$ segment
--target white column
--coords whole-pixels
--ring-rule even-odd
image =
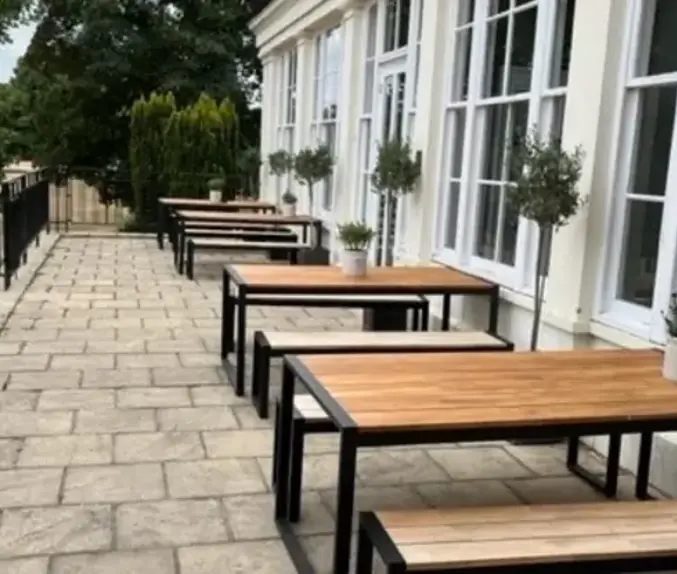
[[[440,177],[441,153],[441,141],[443,126],[443,111],[444,83],[447,77],[445,64],[446,40],[449,33],[449,10],[454,9],[457,3],[446,0],[426,0],[423,8],[421,49],[417,101],[417,112],[415,126],[411,143],[413,150],[422,152],[422,173],[419,188],[414,191],[408,203],[409,208],[406,238],[407,252],[424,261],[429,261],[433,247],[432,242],[435,223],[437,219],[436,209]]]
[[[262,164],[260,170],[261,198],[271,201],[275,201],[275,178],[270,172],[267,162],[268,155],[274,151],[276,146],[275,133],[276,128],[275,123],[277,108],[275,97],[276,76],[275,71],[275,55],[271,53],[262,58],[261,113],[261,126],[260,145]]]
[[[309,33],[305,33],[296,39],[297,59],[297,71],[296,120],[294,132],[294,151],[297,152],[301,149],[308,146],[310,142],[310,125],[312,120],[313,104],[313,38]],[[299,207],[301,212],[307,212],[307,194],[304,186],[300,184],[294,179],[292,186],[292,191],[299,199],[301,203]]]
[[[571,150],[580,144],[585,152],[585,161],[579,190],[588,203],[568,226],[556,233],[553,240],[544,314],[546,320],[568,331],[585,332],[594,306],[597,285],[603,266],[604,225],[613,183],[612,157],[614,130],[614,107],[618,100],[618,81],[623,42],[626,3],[615,0],[596,0],[592,2],[577,2],[574,24],[566,109],[563,131],[563,148]]]
[[[334,221],[339,223],[347,221],[352,217],[354,204],[357,200],[358,188],[358,158],[359,118],[361,85],[364,80],[362,64],[364,50],[360,24],[364,13],[360,5],[347,7],[342,16],[343,60],[341,72],[341,85],[339,98],[337,156],[334,179],[333,208]]]

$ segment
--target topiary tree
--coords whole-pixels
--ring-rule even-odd
[[[155,222],[157,214],[157,199],[168,194],[165,166],[165,133],[169,119],[176,110],[175,99],[171,93],[163,94],[152,93],[148,99],[141,98],[133,104],[130,116],[130,167],[134,201],[133,208],[137,225],[144,226]]]
[[[259,148],[253,147],[249,147],[241,151],[237,159],[238,171],[244,184],[243,188],[246,196],[250,198],[255,198],[259,196],[259,177],[260,167],[262,162]]]
[[[313,187],[317,183],[326,179],[332,174],[334,162],[333,156],[329,147],[323,144],[314,149],[310,148],[306,148],[299,151],[294,158],[293,165],[297,181],[306,185],[308,189],[309,213],[313,215],[314,199]]]
[[[515,185],[507,187],[507,200],[522,216],[536,224],[538,229],[538,241],[535,271],[535,288],[534,311],[530,347],[532,351],[537,349],[540,321],[543,301],[545,277],[546,249],[549,239],[555,231],[564,226],[575,216],[582,204],[582,200],[577,188],[581,175],[584,155],[582,148],[578,147],[570,153],[562,149],[561,142],[558,138],[540,139],[537,132],[533,131],[520,139],[512,154],[513,171],[518,174]]]
[[[380,239],[383,255],[379,254],[377,261],[384,262],[387,267],[393,264],[393,246],[397,214],[396,203],[399,197],[412,192],[416,188],[421,172],[421,165],[420,158],[414,158],[409,142],[403,142],[398,139],[389,139],[379,146],[375,169],[371,176],[372,190],[382,195],[384,206],[384,217],[380,226],[385,232],[385,239],[381,233]]]

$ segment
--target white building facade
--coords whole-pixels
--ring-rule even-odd
[[[324,141],[334,150],[336,164],[333,176],[316,192],[315,211],[325,222],[331,249],[339,249],[332,237],[336,223],[363,218],[376,228],[383,217],[383,206],[368,185],[379,142],[388,137],[403,137],[423,156],[420,189],[398,202],[394,257],[399,262],[441,262],[501,284],[500,332],[521,347],[528,345],[533,307],[536,237],[534,226],[515,216],[505,201],[505,188],[511,181],[509,154],[516,137],[528,129],[561,137],[565,148],[583,147],[585,160],[580,189],[587,202],[578,217],[552,237],[541,341],[542,348],[571,348],[585,345],[643,347],[665,343],[663,312],[675,287],[677,252],[677,146],[676,141],[677,65],[677,0],[272,0],[251,22],[263,64],[262,157],[282,148],[292,152]],[[677,437],[663,435],[654,448],[653,483],[677,495]],[[486,308],[472,300],[460,298],[451,307],[456,323],[469,327],[485,325]],[[265,197],[274,200],[288,187],[304,201],[306,193],[293,179],[275,178],[264,165],[261,179]],[[636,441],[630,436],[624,442],[623,462],[636,465]],[[603,438],[593,442],[603,450]]]

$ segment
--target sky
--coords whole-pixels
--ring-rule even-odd
[[[23,55],[31,39],[34,29],[32,26],[18,28],[11,33],[13,44],[4,45],[0,46],[0,82],[4,82],[11,78],[13,74],[13,70],[19,57]]]

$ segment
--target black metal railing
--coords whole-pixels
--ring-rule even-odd
[[[42,230],[50,231],[49,214],[49,179],[46,171],[36,171],[22,176],[2,184],[0,188],[0,211],[2,230],[2,266],[5,291],[10,288],[12,279],[19,267],[27,262],[27,250],[33,242],[39,246],[39,237]]]

